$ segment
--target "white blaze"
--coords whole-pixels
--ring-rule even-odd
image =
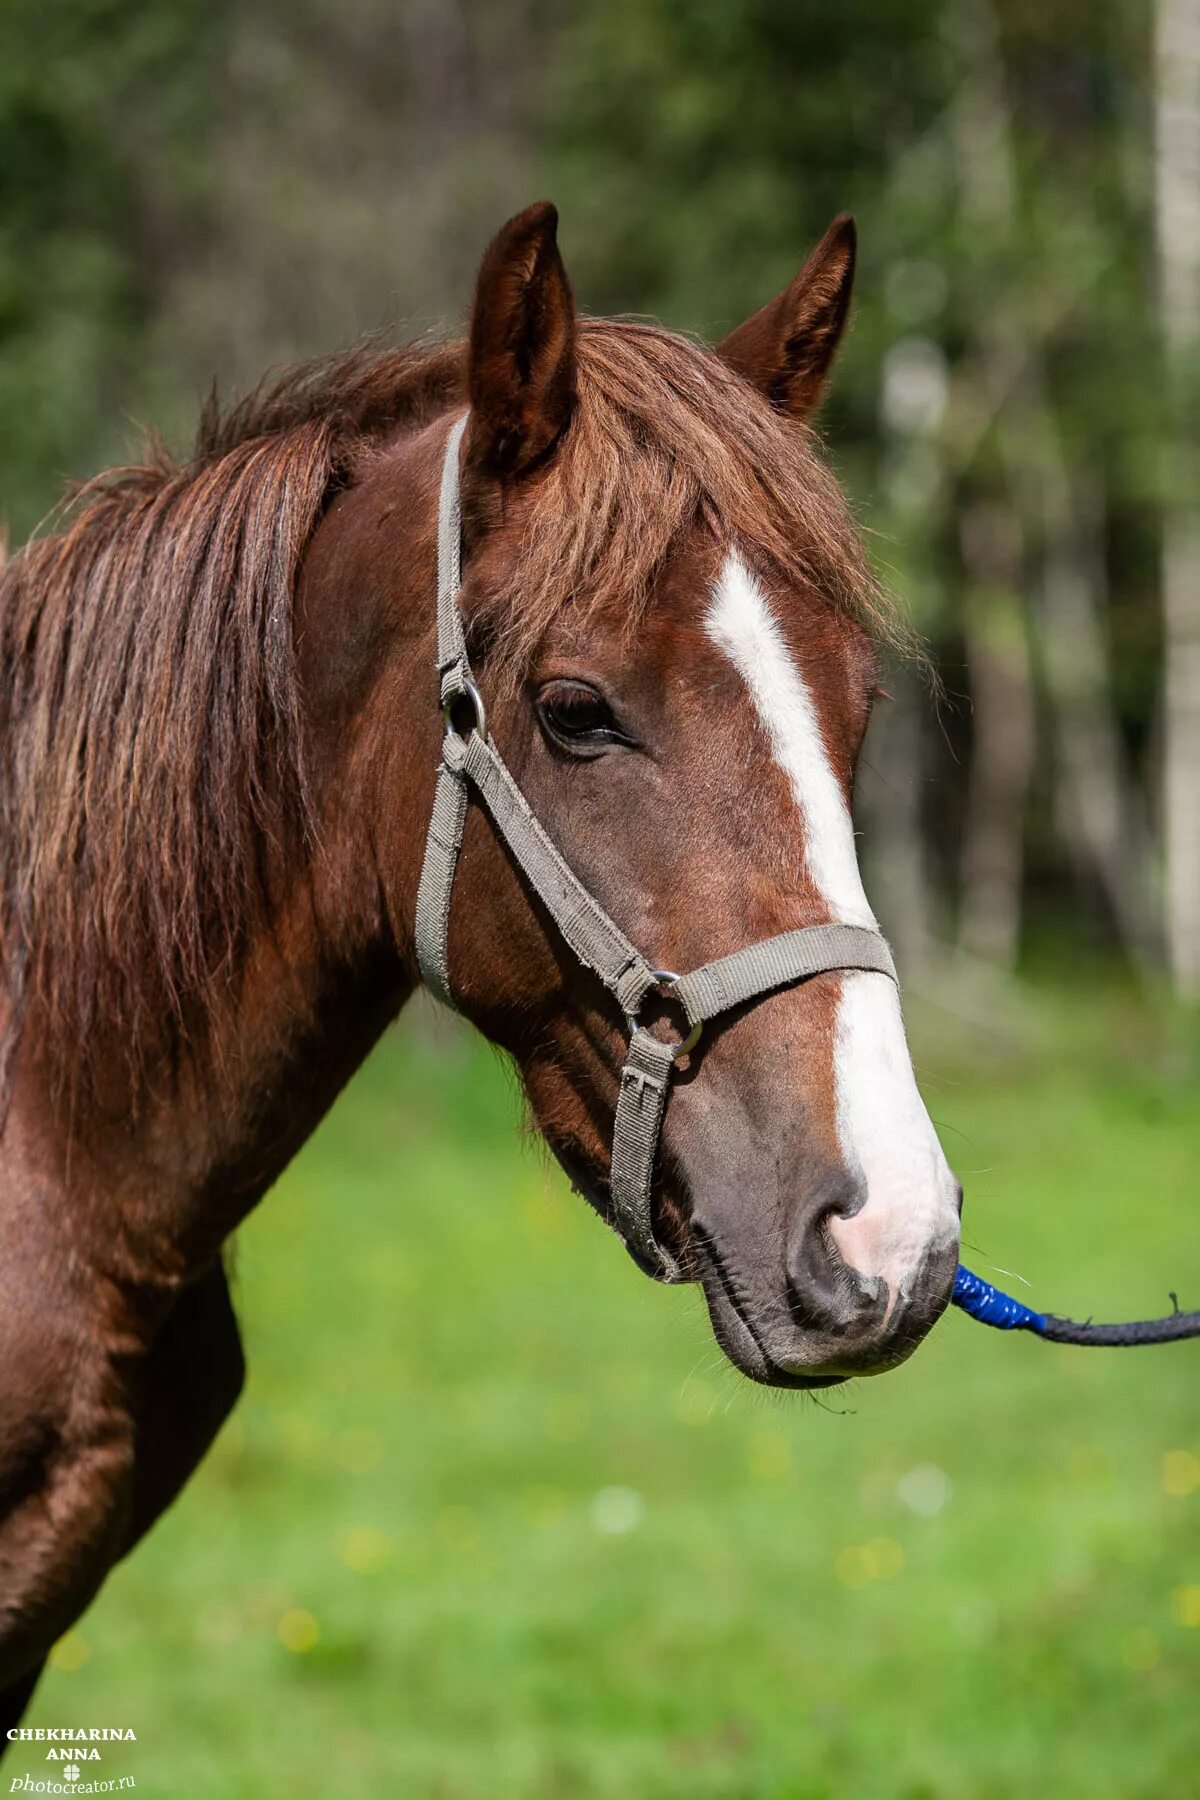
[[[842,975],[835,1041],[838,1140],[849,1169],[862,1171],[868,1200],[858,1215],[831,1223],[841,1254],[862,1274],[884,1276],[895,1296],[905,1292],[926,1254],[957,1236],[956,1188],[914,1080],[895,984],[876,973],[849,970]],[[833,920],[872,927],[876,923],[862,884],[849,809],[829,758],[811,693],[757,581],[734,552],[728,553],[705,621],[709,636],[729,658],[746,684],[777,764],[787,776],[802,820],[806,867]]]

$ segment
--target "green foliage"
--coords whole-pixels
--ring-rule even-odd
[[[1151,16],[1145,8],[1117,0],[1093,9],[972,0],[932,6],[692,6],[681,0],[624,0],[582,10],[561,36],[537,114],[547,175],[563,205],[567,247],[584,302],[598,310],[636,308],[714,336],[780,289],[836,212],[857,213],[862,247],[855,325],[827,411],[827,436],[877,542],[880,563],[930,638],[954,689],[962,686],[961,597],[970,587],[957,536],[964,507],[1013,484],[997,442],[997,420],[1013,414],[1032,492],[1060,453],[1083,485],[1100,490],[1117,662],[1116,695],[1125,732],[1140,746],[1156,702],[1159,625],[1156,600],[1158,507],[1166,480],[1153,249]],[[923,426],[890,421],[887,394],[907,350],[949,383]],[[1020,495],[1030,589],[1046,530]],[[1030,372],[1043,382],[1060,448],[1048,445],[1031,407]]]
[[[584,301],[595,310],[645,309],[707,334],[739,321],[788,280],[802,255],[836,212],[870,207],[897,145],[926,128],[936,85],[927,55],[929,24],[917,9],[875,7],[869,33],[851,10],[829,4],[801,9],[762,4],[693,6],[681,0],[620,0],[613,6],[583,9],[557,46],[556,74],[542,111],[548,163],[564,207],[567,240]],[[914,78],[904,89],[887,73],[901,63]]]
[[[979,677],[964,646],[964,606],[996,584],[963,555],[963,519],[978,505],[1007,507],[1020,524],[1019,564],[1003,580],[1037,636],[1036,597],[1045,562],[1062,551],[1089,562],[1112,689],[1093,696],[1127,750],[1135,786],[1151,787],[1162,740],[1159,543],[1164,507],[1195,487],[1190,456],[1162,454],[1166,424],[1195,413],[1186,358],[1164,393],[1154,253],[1152,17],[1132,0],[1081,7],[1003,0],[777,6],[765,0],[620,0],[559,10],[528,0],[498,12],[479,0],[444,9],[367,0],[207,6],[200,0],[10,0],[0,13],[0,516],[18,542],[74,479],[135,452],[142,421],[184,444],[208,380],[245,386],[277,359],[329,348],[396,311],[431,320],[462,317],[472,265],[489,230],[541,188],[560,203],[568,264],[586,308],[657,314],[673,325],[716,337],[782,287],[834,214],[853,209],[862,227],[857,316],[822,423],[885,573],[928,638],[963,716],[952,728],[968,770]],[[1026,817],[1029,910],[1051,911],[1068,869],[1094,890],[1096,916],[1124,915],[1068,834],[1052,759],[1039,755]],[[927,912],[953,917],[965,796],[931,726],[913,734],[913,785],[935,763],[940,790],[921,811],[945,873]],[[1055,519],[1040,514],[1063,470],[1069,490]]]
[[[153,314],[164,232],[184,229],[195,183],[193,157],[203,132],[215,13],[195,0],[121,5],[109,0],[6,0],[0,21],[0,509],[19,538],[56,499],[68,477],[79,478],[116,450],[127,433],[122,409],[135,405],[141,388],[138,350]]]
[[[1071,1351],[988,1332],[954,1313],[901,1371],[812,1402],[753,1390],[723,1366],[696,1294],[655,1288],[520,1139],[511,1081],[480,1043],[417,1019],[387,1042],[241,1238],[237,1282],[252,1366],[248,1394],[200,1475],[63,1646],[30,1720],[130,1723],[139,1743],[104,1760],[147,1791],[221,1800],[368,1792],[463,1799],[710,1800],[998,1800],[1015,1790],[1131,1800],[1189,1791],[1200,1743],[1200,1445],[1192,1348],[1126,1353]],[[1014,1024],[1002,1008],[974,1027],[917,1009],[918,1059],[934,1113],[967,1186],[966,1239],[977,1268],[1020,1271],[1038,1301],[1078,1315],[1154,1313],[1173,1284],[1194,1302],[1200,1222],[1191,1203],[1200,1143],[1196,1040],[1097,982],[1070,994],[1039,986]]]

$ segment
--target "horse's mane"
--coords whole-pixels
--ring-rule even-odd
[[[417,342],[396,348],[373,344],[289,371],[228,410],[206,407],[193,457],[180,465],[156,447],[142,465],[109,471],[79,490],[52,534],[35,538],[0,569],[0,944],[9,1010],[0,1067],[34,1009],[42,1044],[67,1076],[84,1075],[99,1032],[126,1045],[132,1066],[167,1033],[198,1048],[215,991],[269,915],[265,851],[309,820],[291,605],[300,560],[332,491],[352,478],[359,458],[398,425],[422,423],[464,400],[464,347]],[[894,637],[894,621],[880,602],[839,488],[804,430],[782,420],[713,354],[652,326],[585,320],[579,336],[579,405],[529,514],[515,606],[496,622],[501,653],[522,660],[563,606],[620,601],[634,615],[678,534],[701,515],[721,533],[749,538],[794,577],[817,584],[833,603]]]

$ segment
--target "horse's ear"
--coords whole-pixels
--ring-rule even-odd
[[[549,450],[568,422],[575,402],[575,313],[570,287],[557,245],[557,209],[543,201],[531,206],[504,225],[486,250],[478,274],[470,328],[468,382],[471,409],[470,450],[483,466],[500,475],[518,474]]]
[[[766,395],[778,410],[805,419],[819,404],[849,312],[856,258],[857,234],[854,219],[848,214],[836,218],[788,288],[726,337],[718,347],[719,354]]]

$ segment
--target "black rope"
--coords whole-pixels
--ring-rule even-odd
[[[1177,1309],[1172,1315],[1150,1320],[1108,1324],[1074,1321],[1046,1314],[1040,1335],[1050,1341],[1088,1346],[1130,1347],[1139,1345],[1160,1344],[1200,1337],[1200,1311],[1181,1312]]]
[[[1200,1337],[1200,1311],[1180,1312],[1176,1295],[1172,1292],[1173,1314],[1159,1319],[1121,1323],[1099,1324],[1090,1321],[1078,1322],[1052,1315],[1039,1313],[1008,1295],[961,1265],[957,1272],[952,1298],[954,1304],[981,1322],[998,1329],[1030,1331],[1049,1341],[1095,1347],[1128,1347],[1173,1342]]]

